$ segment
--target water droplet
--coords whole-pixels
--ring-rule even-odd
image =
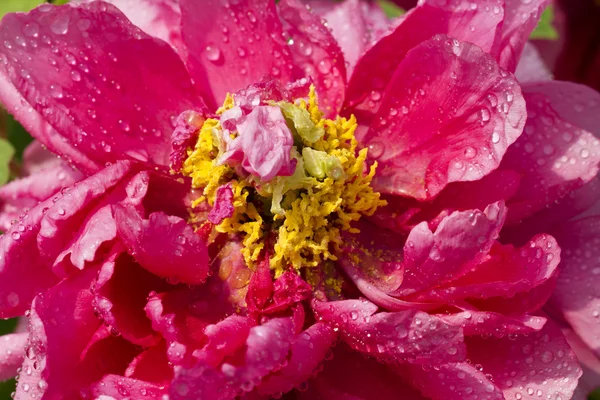
[[[61,86],[57,84],[50,84],[49,87],[49,92],[52,97],[60,99],[61,98],[63,98],[63,91]]]
[[[205,49],[205,55],[207,59],[213,62],[218,62],[221,58],[222,54],[220,49],[214,46],[207,46]]]
[[[71,70],[71,79],[76,82],[82,81],[81,80],[81,74],[77,71],[73,70],[72,72]]]
[[[332,66],[331,62],[327,59],[324,59],[319,62],[317,66],[318,71],[324,74],[328,74],[331,70]]]
[[[30,22],[25,25],[23,29],[23,33],[27,36],[32,37],[38,37],[39,33],[39,26],[34,22]]]
[[[50,28],[55,34],[60,35],[65,35],[68,31],[69,27],[70,15],[65,13],[61,14],[59,14],[51,23]]]
[[[499,143],[500,139],[500,136],[498,132],[493,132],[492,137],[492,143],[496,144]]]

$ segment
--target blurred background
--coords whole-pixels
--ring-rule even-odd
[[[546,9],[537,28],[531,36],[531,40],[539,52],[547,67],[553,74],[555,79],[582,83],[600,91],[600,0],[554,0],[551,6]],[[21,176],[22,156],[24,150],[33,139],[0,105],[0,185]],[[0,18],[10,12],[27,11],[43,3],[64,4],[69,0],[0,0]],[[390,18],[397,18],[416,5],[417,0],[380,0],[376,1]],[[27,328],[25,324],[15,319],[0,320],[0,335]],[[0,383],[0,400],[10,399],[15,386],[15,379]],[[590,399],[600,400],[600,389],[590,395]],[[600,386],[600,375],[597,381],[593,382],[594,386]],[[335,1],[333,0],[311,0],[315,1]]]

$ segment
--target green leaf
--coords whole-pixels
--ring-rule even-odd
[[[24,11],[28,11],[45,2],[44,0],[0,0],[0,18],[6,14],[11,12]]]
[[[13,158],[15,151],[11,143],[4,139],[0,138],[0,185],[4,184],[9,180],[10,174],[10,163]]]
[[[15,329],[18,322],[18,318],[13,318],[9,319],[0,319],[0,336],[6,334],[13,333]]]
[[[16,382],[15,379],[10,379],[10,380],[2,382],[0,382],[0,400],[11,400],[11,393],[15,391],[16,386]]]
[[[54,4],[59,5],[63,5],[68,3],[70,1],[68,0],[53,0],[55,1],[50,1]]]
[[[554,18],[554,9],[553,5],[549,5],[543,12],[537,26],[530,36],[530,39],[556,40],[559,36],[557,31],[553,25]]]
[[[588,399],[591,400],[600,400],[600,388],[597,389],[589,394]]]
[[[395,18],[401,16],[407,12],[405,10],[394,3],[388,0],[378,0],[377,2],[382,9],[386,16],[390,18]]]
[[[6,122],[6,132],[7,138],[14,148],[15,152],[15,158],[20,161],[24,150],[33,140],[30,134],[8,113],[5,118]]]

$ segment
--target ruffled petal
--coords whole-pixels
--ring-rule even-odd
[[[439,34],[447,35],[458,40],[472,43],[487,51],[491,49],[496,29],[502,20],[503,14],[502,2],[497,0],[480,1],[476,4],[465,1],[456,1],[448,2],[436,0],[431,0],[422,3],[405,15],[394,31],[383,37],[359,59],[348,85],[345,107],[359,116],[359,122],[368,124],[371,118],[377,111],[382,101],[383,92],[395,73],[396,69],[411,49]]]
[[[283,39],[281,24],[277,15],[274,2],[265,0],[256,0],[226,1],[208,0],[201,2],[194,0],[180,0],[182,16],[182,28],[183,40],[189,54],[187,64],[194,81],[204,87],[209,87],[213,93],[203,93],[209,106],[214,109],[223,102],[227,93],[233,93],[258,81],[267,75],[271,75],[285,83],[289,82],[291,77],[290,53]]]
[[[413,389],[396,374],[384,365],[353,351],[342,345],[338,345],[323,366],[323,370],[314,378],[309,381],[307,386],[302,388],[303,390],[296,393],[298,400],[311,400],[315,399],[326,400],[394,400],[398,399],[409,400],[422,400],[426,399]]]
[[[16,333],[0,336],[0,381],[4,381],[14,377],[17,375],[17,369],[22,365],[25,354],[25,349],[28,342],[28,333]]]
[[[518,334],[535,332],[541,330],[547,319],[543,317],[527,315],[506,316],[495,312],[471,310],[465,310],[458,313],[446,315],[438,315],[442,320],[450,325],[462,327],[464,332],[465,336],[476,335],[491,335],[500,336],[510,334]]]
[[[86,395],[88,386],[106,374],[122,374],[138,351],[134,346],[120,337],[112,336],[95,315],[92,307],[93,295],[90,290],[94,278],[98,272],[98,268],[89,268],[75,274],[37,297],[34,302],[30,316],[29,341],[22,370],[32,372],[22,374],[17,387],[16,398],[27,398],[31,396],[51,398],[73,398]]]
[[[166,385],[170,383],[173,378],[173,369],[167,357],[167,350],[166,341],[162,340],[158,345],[151,347],[144,351],[134,358],[127,368],[125,372],[126,377],[143,381],[154,383],[161,385]]]
[[[395,294],[406,295],[439,285],[464,275],[471,271],[473,267],[482,261],[492,247],[502,227],[506,214],[506,209],[503,203],[496,203],[487,207],[484,212],[473,210],[454,213],[442,220],[433,234],[425,222],[418,225],[410,232],[404,247],[404,261],[405,275],[402,285]]]
[[[515,72],[522,52],[528,40],[531,33],[535,28],[543,11],[550,2],[550,0],[534,0],[530,1],[512,0],[505,0],[505,15],[502,23],[499,27],[491,53],[496,57],[500,66],[510,72]]]
[[[480,366],[483,373],[492,375],[494,384],[503,390],[505,398],[510,399],[556,398],[570,399],[582,372],[575,356],[559,329],[549,320],[541,331],[527,335],[485,339],[474,336],[466,338],[467,347],[469,356],[473,363]]]
[[[133,159],[161,166],[168,166],[169,139],[172,128],[170,120],[186,109],[202,109],[203,105],[182,62],[170,46],[159,40],[150,38],[129,22],[114,6],[99,1],[74,7],[55,7],[45,4],[27,14],[9,14],[0,25],[0,36],[8,45],[3,47],[0,56],[4,59],[3,72],[17,89],[39,114],[60,133],[70,146],[74,146],[98,166],[120,158]],[[49,137],[37,135],[41,142],[53,148]],[[13,42],[17,37],[22,39],[25,46]]]
[[[110,374],[103,377],[100,381],[95,383],[91,386],[89,391],[91,395],[98,399],[130,400],[128,399],[150,400],[162,398],[167,395],[168,391],[164,385],[159,385],[144,381],[125,377],[117,375]]]
[[[530,42],[526,42],[524,49],[516,68],[515,75],[517,79],[521,84],[525,83],[534,82],[550,81],[553,77],[552,73],[548,68],[535,46]]]
[[[319,17],[312,13],[307,8],[300,0],[283,0],[276,5],[280,16],[285,23],[284,28],[287,34],[293,41],[290,46],[291,55],[295,65],[302,68],[298,78],[311,77],[318,93],[320,109],[325,112],[325,118],[335,118],[341,108],[343,103],[346,84],[346,69],[344,57],[339,46],[329,30],[321,21]]]
[[[600,217],[592,217],[561,225],[555,230],[562,249],[562,261],[556,289],[552,297],[551,304],[564,316],[578,336],[600,357],[600,266],[598,262],[598,256],[600,256]]]
[[[423,43],[411,51],[399,66],[382,97],[382,104],[367,133],[360,139],[363,146],[370,147],[369,156],[379,162],[379,168],[373,186],[382,192],[406,195],[420,199],[429,199],[436,195],[450,182],[478,180],[497,168],[506,150],[520,135],[526,119],[525,102],[515,78],[501,70],[490,56],[472,44],[440,36]]]
[[[341,301],[327,302],[313,301],[312,305],[318,318],[330,324],[339,330],[340,337],[353,349],[367,355],[376,357],[383,361],[399,362],[404,361],[421,364],[456,361],[464,359],[465,353],[462,330],[448,325],[435,316],[414,310],[390,313],[386,312],[376,313],[377,306],[365,300],[345,300]]]
[[[134,208],[115,207],[114,210],[119,236],[132,251],[140,265],[150,272],[161,277],[175,280],[190,284],[198,284],[204,282],[208,273],[208,252],[204,242],[183,219],[160,212],[151,214],[147,220],[141,218],[138,212]]]

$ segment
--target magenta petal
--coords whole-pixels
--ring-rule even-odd
[[[17,369],[22,365],[25,354],[25,348],[28,342],[28,333],[16,333],[14,334],[9,334],[0,336],[0,381],[4,381],[12,378],[17,375]]]
[[[151,322],[144,310],[149,294],[160,290],[167,286],[166,282],[156,276],[151,274],[139,266],[130,256],[125,253],[115,252],[103,265],[96,280],[95,303],[96,310],[105,323],[111,327],[115,333],[119,333],[126,339],[133,343],[147,348],[156,345],[161,337],[152,329]]]
[[[17,390],[16,398],[23,398],[35,395],[39,399],[43,393],[45,398],[77,398],[93,382],[100,379],[104,374],[122,374],[136,352],[135,347],[119,337],[111,336],[94,314],[92,306],[93,295],[89,290],[98,268],[90,268],[75,274],[39,296],[35,300],[31,311],[29,344],[23,366],[23,371],[32,371],[31,375],[22,373]]]
[[[288,36],[292,38],[293,42],[290,46],[291,54],[295,64],[301,67],[303,71],[299,77],[310,77],[314,81],[319,100],[320,109],[324,111],[327,118],[335,118],[343,104],[346,81],[346,70],[344,56],[339,46],[329,30],[322,22],[320,18],[308,10],[305,4],[298,0],[282,0],[277,6],[280,16],[285,23],[284,28]]]
[[[225,357],[232,354],[244,346],[252,327],[256,325],[255,321],[251,318],[233,314],[215,324],[206,326],[204,332],[208,340],[207,344],[201,351],[194,354],[197,358],[202,360],[213,366],[219,365]]]
[[[36,171],[31,175],[12,181],[7,184],[0,187],[0,227],[5,231],[9,229],[12,220],[16,220],[18,216],[26,210],[35,207],[40,202],[59,192],[60,190],[73,184],[83,178],[82,174],[70,167],[65,162],[58,162]]]
[[[524,92],[527,102],[528,118],[523,134],[507,152],[500,168],[517,171],[522,175],[520,189],[508,204],[509,210],[508,223],[516,223],[564,197],[594,178],[599,171],[600,153],[600,143],[594,134],[577,126],[577,115],[572,108],[570,113],[564,109],[567,105],[560,101],[561,112],[555,111],[553,98],[545,95],[543,91],[548,91],[556,85],[550,83],[526,86]],[[590,118],[593,109],[582,109],[582,117]],[[600,103],[600,95],[595,96]]]
[[[526,119],[525,103],[514,77],[501,70],[490,56],[472,44],[440,36],[423,43],[411,51],[399,66],[384,94],[381,106],[367,133],[361,139],[362,144],[370,148],[369,156],[379,162],[378,174],[373,185],[382,192],[407,195],[419,199],[428,199],[436,195],[450,182],[478,180],[497,168],[506,150],[520,135]]]
[[[287,365],[280,370],[272,374],[263,380],[258,388],[258,392],[265,395],[269,394],[271,395],[288,392],[302,383],[308,380],[324,359],[325,355],[330,349],[337,336],[331,327],[324,323],[319,322],[308,328],[297,336],[292,344],[290,355]]]
[[[324,400],[422,400],[426,399],[413,389],[388,367],[349,349],[345,346],[335,346],[331,359],[325,362],[323,371],[309,381],[306,390],[297,391],[298,400],[311,400],[315,399]]]
[[[313,301],[312,305],[317,317],[337,328],[342,339],[352,348],[366,355],[372,355],[384,361],[396,362],[407,361],[420,364],[456,361],[464,359],[465,353],[462,330],[448,325],[438,317],[414,310],[390,313],[386,312],[375,313],[378,307],[365,300],[346,300],[342,301],[327,302]]]
[[[430,399],[437,400],[457,400],[470,399],[503,400],[505,399],[500,388],[480,370],[475,366],[469,363],[451,363],[447,364],[423,367],[413,365],[408,365],[404,368],[401,367],[400,373],[408,378],[411,383]]]
[[[491,248],[499,234],[505,219],[506,211],[504,204],[500,202],[488,206],[484,212],[474,210],[455,212],[442,220],[433,234],[425,221],[418,225],[410,232],[404,247],[404,258],[405,278],[396,294],[406,295],[424,290],[439,285],[468,273],[476,265],[482,261]]]
[[[600,350],[599,315],[600,309],[600,269],[597,258],[600,254],[599,237],[600,217],[591,217],[582,220],[564,224],[557,228],[557,238],[563,250],[561,268],[556,289],[552,297],[552,304],[560,312],[583,341],[600,357]]]
[[[505,0],[505,15],[503,21],[498,30],[492,51],[501,67],[511,72],[515,72],[520,56],[531,33],[535,28],[538,22],[542,12],[550,2],[550,0],[534,0],[530,1],[512,0]]]
[[[139,214],[133,208],[117,207],[113,209],[116,220],[119,236],[134,253],[138,263],[150,272],[161,277],[173,279],[190,284],[198,284],[205,281],[208,271],[208,254],[206,246],[201,237],[194,232],[192,227],[179,217],[169,216],[162,212],[152,213],[147,220],[141,218]]]
[[[468,354],[473,363],[482,365],[482,373],[491,374],[495,384],[503,390],[505,398],[510,399],[516,398],[529,399],[541,397],[555,399],[559,398],[570,399],[582,372],[575,356],[561,332],[552,321],[548,321],[541,331],[524,335],[485,339],[474,336],[466,338]]]
[[[184,161],[187,157],[187,150],[193,148],[197,139],[197,135],[205,120],[201,114],[195,111],[188,110],[181,113],[177,118],[175,122],[175,127],[171,139],[170,166],[171,170],[178,172],[182,169]]]
[[[501,22],[503,16],[501,2],[496,0],[480,1],[476,4],[464,1],[444,2],[438,0],[423,2],[407,14],[393,32],[383,37],[359,59],[354,72],[349,82],[346,100],[346,106],[349,110],[367,118],[376,113],[382,100],[383,92],[392,78],[396,69],[411,49],[439,34],[447,35],[458,40],[472,43],[487,51],[491,49],[496,28]],[[492,14],[492,9],[499,11]],[[448,76],[449,72],[443,72]]]
[[[553,79],[552,73],[548,68],[535,46],[531,42],[527,42],[523,50],[523,53],[516,68],[515,75],[517,79],[521,84],[531,82],[536,82],[549,81]]]
[[[465,336],[476,335],[500,335],[526,333],[540,331],[546,322],[546,318],[537,316],[525,315],[506,316],[498,313],[485,311],[469,310],[465,310],[456,314],[442,315],[438,315],[442,320],[450,325],[462,327],[464,332]]]
[[[233,193],[232,184],[228,183],[219,187],[216,192],[215,202],[214,206],[209,213],[207,219],[212,223],[216,225],[220,224],[224,219],[232,217],[234,213],[235,209],[233,202]]]
[[[117,400],[127,400],[131,399],[142,400],[152,400],[161,398],[167,395],[167,391],[164,385],[159,385],[144,381],[111,374],[103,377],[100,381],[93,384],[90,389],[91,395],[99,399],[109,398]]]
[[[27,14],[9,14],[0,24],[0,38],[9,45],[3,47],[0,55],[5,61],[3,71],[28,102],[73,146],[99,165],[122,157],[167,167],[171,124],[170,118],[179,114],[182,110],[203,108],[202,101],[195,91],[185,67],[171,47],[161,41],[150,38],[129,22],[114,6],[99,2],[74,7],[55,7],[44,5]],[[26,47],[13,42],[13,37],[25,35]],[[44,143],[52,147],[43,137],[37,137]],[[147,62],[152,59],[161,62]]]
[[[469,272],[430,291],[419,294],[417,298],[422,301],[443,300],[448,301],[468,298],[485,299],[498,296],[508,298],[512,297],[519,293],[526,295],[535,288],[555,278],[560,260],[560,249],[552,236],[546,235],[538,235],[522,248],[515,248],[511,245],[503,245],[496,243],[492,248],[488,256],[480,264],[473,266]],[[518,312],[515,308],[514,313]]]
[[[169,384],[173,378],[173,369],[167,357],[167,348],[166,341],[162,340],[159,344],[144,351],[134,358],[127,368],[125,372],[126,377],[164,385]]]
[[[222,103],[227,92],[233,93],[260,80],[266,75],[272,75],[285,83],[290,82],[290,53],[283,39],[281,24],[277,15],[274,2],[265,0],[252,0],[230,1],[207,0],[200,2],[193,0],[180,0],[182,16],[182,28],[183,40],[189,54],[187,64],[192,76],[197,83],[210,88],[213,93],[203,93],[209,105],[214,108]]]

